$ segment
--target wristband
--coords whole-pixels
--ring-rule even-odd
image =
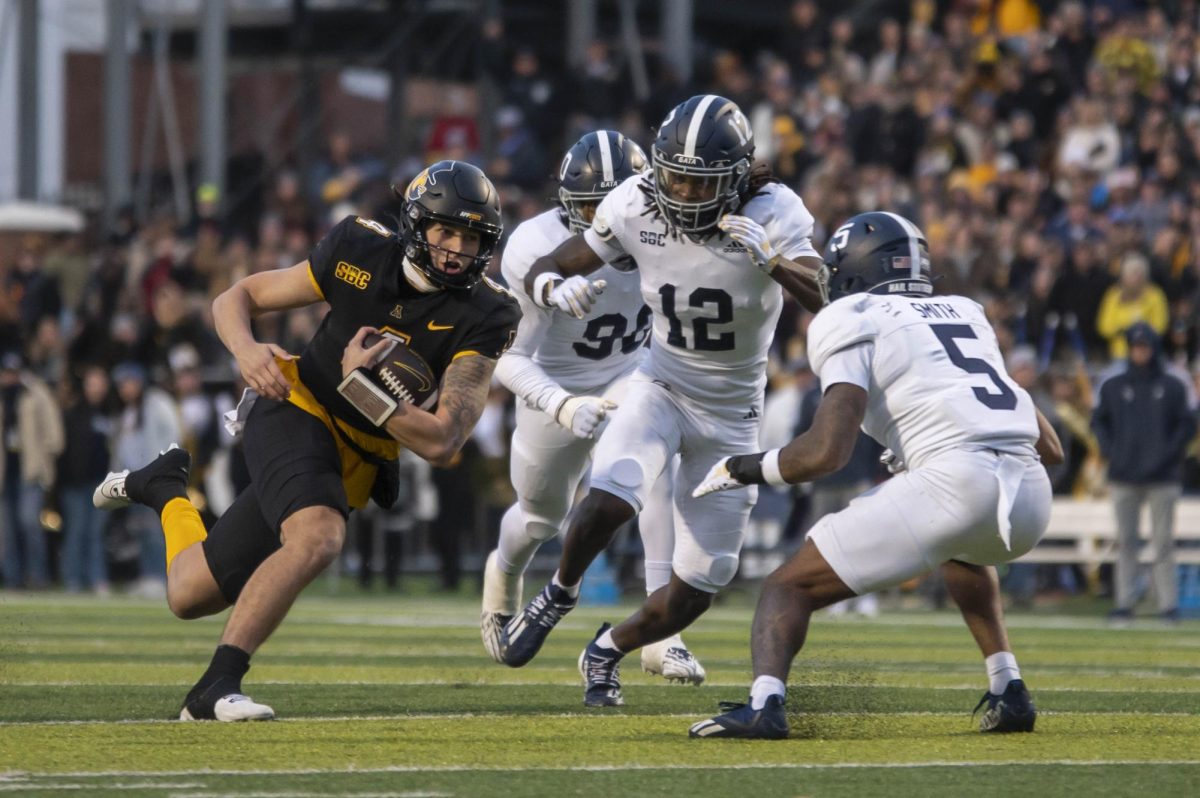
[[[783,477],[780,470],[779,461],[781,449],[777,448],[765,453],[761,463],[763,476],[766,484],[782,487],[790,484]]]
[[[539,275],[534,279],[532,287],[532,299],[535,304],[543,308],[549,309],[551,306],[548,302],[546,295],[546,285],[555,281],[561,281],[564,279],[561,275],[553,273],[544,273]]]
[[[398,402],[383,389],[374,382],[367,371],[360,367],[349,373],[338,386],[338,393],[373,424],[377,427],[381,427],[398,407]]]

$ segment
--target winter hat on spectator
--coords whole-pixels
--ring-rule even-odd
[[[0,370],[7,371],[19,371],[24,368],[25,363],[24,358],[20,352],[15,350],[9,350],[0,355]]]
[[[114,383],[119,383],[126,380],[134,380],[145,383],[147,377],[145,368],[139,363],[132,361],[126,361],[117,365],[113,371],[113,379]]]
[[[1148,345],[1157,350],[1160,339],[1156,331],[1147,323],[1143,321],[1139,321],[1130,326],[1126,331],[1127,342],[1131,347],[1139,344]]]

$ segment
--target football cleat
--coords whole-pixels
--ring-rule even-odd
[[[533,659],[544,643],[550,632],[564,616],[576,606],[578,599],[569,595],[567,591],[550,582],[506,625],[501,636],[500,651],[502,662],[511,667],[521,667]]]
[[[480,626],[482,640],[486,651],[497,662],[503,663],[502,650],[502,634],[504,628],[516,614],[523,587],[523,576],[506,574],[498,565],[498,551],[493,550],[489,555],[486,561],[483,578],[483,593]]]
[[[584,700],[585,707],[623,706],[624,702],[620,687],[619,674],[619,663],[624,654],[615,650],[601,647],[595,642],[604,632],[611,628],[611,624],[603,623],[592,642],[581,653],[578,660],[578,667],[586,685]]]
[[[276,715],[271,707],[257,703],[247,696],[239,693],[233,693],[221,697],[210,705],[201,697],[185,704],[180,713],[180,720],[188,721],[199,720],[214,720],[224,722],[254,721],[273,720]]]
[[[680,636],[676,635],[641,648],[641,663],[643,671],[652,675],[660,675],[669,682],[699,685],[703,683],[706,677],[705,669],[687,648]]]
[[[987,708],[980,720],[980,731],[986,733],[1032,732],[1036,721],[1037,711],[1022,679],[1016,679],[1009,682],[1002,694],[986,693],[975,708],[973,715],[987,703]]]
[[[724,714],[693,724],[689,730],[689,737],[702,738],[784,739],[788,736],[789,728],[784,708],[783,696],[773,695],[768,697],[762,709],[754,710],[751,703],[720,702],[719,707]]]
[[[186,494],[190,459],[190,454],[173,442],[168,448],[160,453],[159,457],[140,469],[109,472],[93,493],[93,505],[99,509],[112,510],[137,503],[155,507],[156,499]]]
[[[505,626],[511,621],[512,617],[500,614],[483,611],[480,618],[480,630],[484,647],[490,657],[498,663],[504,663],[503,653],[503,635]]]

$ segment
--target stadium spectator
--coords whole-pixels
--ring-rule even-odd
[[[99,366],[90,366],[85,370],[72,402],[65,411],[65,447],[59,459],[58,487],[63,519],[63,537],[61,555],[61,575],[64,587],[69,593],[87,589],[102,595],[109,593],[104,531],[107,525],[106,514],[92,504],[92,492],[107,473],[110,457],[110,444],[114,430],[110,399],[111,386],[106,370]]]
[[[27,369],[21,354],[11,351],[0,356],[0,440],[4,440],[4,457],[0,459],[0,523],[3,527],[3,574],[5,586],[10,589],[27,588],[39,589],[47,586],[49,579],[46,543],[40,517],[45,496],[55,483],[57,458],[64,445],[64,433],[60,409],[49,386]]]
[[[1151,576],[1161,618],[1168,621],[1178,621],[1178,577],[1175,564],[1173,534],[1175,505],[1181,493],[1180,478],[1181,463],[1198,427],[1183,384],[1175,375],[1165,370],[1159,353],[1160,337],[1148,323],[1138,321],[1127,332],[1129,349],[1128,370],[1107,380],[1100,388],[1100,399],[1091,423],[1102,452],[1109,464],[1108,472],[1118,528],[1118,558],[1116,566],[1116,603],[1109,617],[1114,622],[1130,622],[1137,599],[1140,542],[1139,519],[1143,505],[1148,505],[1151,518],[1151,541],[1155,556]]]
[[[1096,321],[1099,334],[1108,340],[1110,356],[1114,359],[1124,359],[1128,353],[1126,337],[1128,331],[1135,322],[1146,322],[1160,337],[1167,332],[1169,316],[1166,296],[1158,286],[1149,282],[1149,264],[1145,257],[1137,253],[1128,253],[1121,262],[1119,282],[1107,289],[1101,301]]]
[[[177,404],[168,393],[148,382],[146,368],[137,362],[123,362],[114,369],[112,376],[122,408],[113,444],[112,470],[136,468],[157,457],[159,453],[181,438],[182,432]],[[144,598],[160,598],[166,595],[165,547],[156,512],[136,504],[128,509],[128,525],[135,530],[141,544],[139,548],[139,580],[133,591]]]

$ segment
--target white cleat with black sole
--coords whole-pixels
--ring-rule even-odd
[[[190,465],[190,455],[176,443],[172,443],[166,450],[160,451],[158,458],[136,471],[135,481],[144,488],[146,483],[153,478],[181,481],[185,489]],[[129,506],[146,497],[131,497],[128,492],[128,481],[131,473],[129,469],[115,472],[109,472],[104,479],[95,489],[93,495],[93,504],[97,509],[114,510]]]
[[[706,678],[706,670],[687,648],[680,635],[676,635],[641,648],[641,663],[643,671],[649,674],[661,676],[669,682],[696,685],[702,684]]]
[[[212,717],[195,717],[186,705],[180,712],[180,720],[186,721],[203,720],[214,720],[223,722],[263,721],[275,719],[274,710],[269,706],[257,703],[247,696],[235,693],[224,696],[216,701],[212,709]]]
[[[502,636],[504,629],[516,614],[519,608],[523,592],[523,575],[509,575],[501,569],[498,562],[498,550],[493,550],[487,558],[484,570],[482,604],[480,627],[483,644],[490,657],[498,663],[503,663],[502,650]]]

